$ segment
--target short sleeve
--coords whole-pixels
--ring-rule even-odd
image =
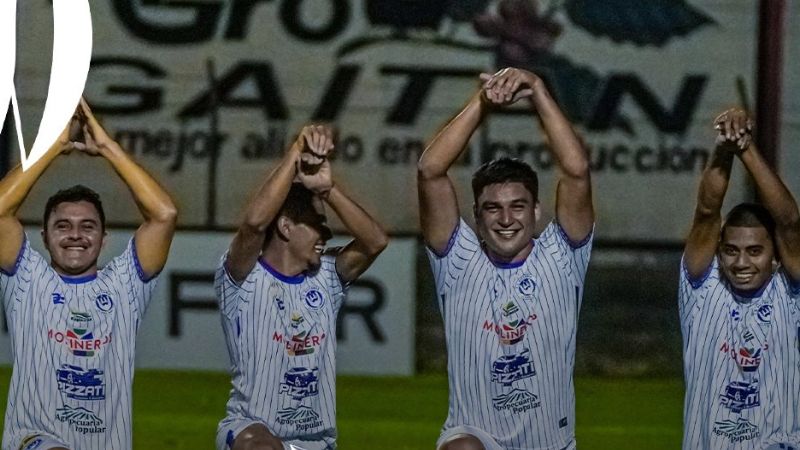
[[[120,288],[127,290],[129,301],[136,309],[140,318],[143,316],[152,298],[160,273],[158,273],[150,277],[146,277],[139,261],[136,250],[135,239],[131,238],[124,252],[112,260],[106,268],[112,271],[116,282],[120,283]]]
[[[700,277],[694,278],[690,276],[686,267],[685,258],[684,254],[681,259],[681,264],[679,278],[679,312],[681,323],[686,323],[697,310],[700,304],[702,298],[706,296],[711,286],[719,281],[718,273],[718,260],[715,256],[710,265]]]
[[[334,312],[338,312],[344,302],[348,285],[345,285],[341,280],[336,269],[336,258],[332,255],[323,255],[321,259],[321,265],[317,276],[322,276],[327,289],[332,297],[332,307]]]
[[[459,274],[464,271],[468,263],[480,249],[480,242],[476,234],[467,224],[463,219],[460,219],[458,224],[451,237],[444,253],[440,254],[429,247],[425,247],[431,265],[435,281],[438,296],[440,296],[452,285],[453,281],[457,279]]]
[[[232,277],[225,266],[225,262],[228,256],[227,250],[224,255],[220,259],[215,274],[214,287],[220,309],[226,317],[232,317],[235,313],[243,297],[253,292],[254,287],[254,273],[259,269],[257,262],[247,276],[241,283],[237,283]]]
[[[49,273],[52,276],[58,276],[50,268],[48,262],[36,251],[32,248],[26,235],[24,239],[17,258],[14,267],[11,271],[0,270],[0,291],[6,311],[9,311],[9,307],[13,301],[21,302],[27,298],[26,293],[35,279],[41,279]]]
[[[557,221],[551,221],[536,241],[536,244],[544,247],[548,250],[553,252],[558,256],[558,260],[563,264],[563,268],[568,271],[575,282],[582,285],[585,278],[592,249],[594,233],[594,225],[588,235],[582,240],[578,242],[572,241]]]

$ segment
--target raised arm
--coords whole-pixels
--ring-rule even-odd
[[[109,136],[94,116],[87,103],[82,98],[80,107],[84,128],[85,145],[83,149],[87,154],[104,157],[128,187],[131,192],[140,212],[145,219],[135,233],[135,248],[142,271],[147,278],[152,277],[163,269],[167,259],[176,224],[177,210],[172,200],[165,190]]]
[[[769,166],[753,143],[748,139],[748,145],[737,154],[753,179],[761,202],[775,220],[775,240],[781,263],[793,281],[800,281],[800,214],[797,203],[790,192],[778,176]],[[745,114],[737,110],[737,114]]]
[[[297,173],[303,151],[307,146],[310,151],[327,153],[333,146],[332,139],[319,125],[309,125],[304,128],[278,164],[271,172],[247,206],[244,219],[233,238],[225,264],[227,271],[235,281],[240,282],[244,280],[255,264],[260,254],[264,241],[267,228],[277,215],[284,202]],[[312,153],[306,152],[305,160],[316,159]],[[320,158],[309,163],[318,163],[323,160]]]
[[[479,90],[469,101],[462,111],[443,128],[431,142],[421,156],[417,168],[417,176],[420,210],[421,230],[426,243],[437,252],[441,253],[445,251],[449,240],[459,221],[459,213],[456,192],[447,172],[464,150],[470,138],[481,122],[487,107],[482,99],[482,94]]]
[[[506,68],[488,78],[484,87],[487,91],[487,98],[498,104],[509,104],[526,97],[530,100],[532,108],[536,111],[541,125],[549,140],[550,147],[561,171],[561,176],[558,181],[556,203],[556,216],[559,224],[573,242],[582,241],[591,232],[594,220],[588,155],[569,122],[549,93],[543,81],[536,75],[530,72],[513,68]]]
[[[692,226],[686,244],[684,252],[684,263],[690,279],[698,279],[706,273],[717,251],[720,236],[721,222],[721,209],[728,186],[734,154],[749,138],[745,133],[739,131],[738,118],[729,116],[726,111],[716,118],[714,124],[718,132],[715,148],[701,178],[697,196],[697,201]]]
[[[72,149],[69,141],[70,131],[70,126],[78,124],[73,118],[67,126],[45,154],[31,167],[27,171],[23,171],[20,165],[11,170],[0,182],[0,237],[0,268],[7,272],[13,270],[23,242],[24,234],[22,225],[16,216],[17,211],[29,193],[32,187],[51,163],[59,155]]]
[[[340,218],[354,239],[341,250],[336,260],[336,269],[342,281],[353,281],[367,269],[388,244],[388,236],[382,228],[372,217],[335,185],[324,198]]]

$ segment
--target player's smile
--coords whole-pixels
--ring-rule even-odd
[[[104,233],[98,212],[92,204],[86,201],[64,202],[56,206],[49,217],[47,226],[43,233],[45,245],[50,253],[52,266],[59,274],[71,276],[81,276],[96,273],[97,259],[102,248]]]
[[[476,220],[478,232],[484,242],[487,253],[495,261],[506,263],[524,260],[530,252],[536,218],[536,204],[530,192],[520,182],[508,182],[487,185],[479,196],[476,211]]]
[[[725,229],[719,251],[719,257],[721,269],[725,277],[732,286],[738,290],[745,292],[753,292],[758,290],[769,280],[773,271],[774,251],[772,241],[766,229],[762,227],[740,227],[730,226]]]

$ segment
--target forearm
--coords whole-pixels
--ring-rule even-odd
[[[536,110],[540,123],[549,139],[552,151],[563,173],[567,177],[581,179],[589,179],[589,161],[587,153],[572,126],[550,94],[541,80],[537,78],[532,87],[533,91],[531,98],[532,107]]]
[[[703,173],[698,191],[697,208],[696,207],[697,214],[709,216],[719,216],[727,189],[729,182],[733,158],[733,153],[718,147],[713,152],[708,166]]]
[[[430,179],[446,176],[448,170],[455,162],[462,153],[474,132],[480,124],[485,113],[485,107],[478,92],[470,100],[460,113],[449,122],[437,135],[428,146],[420,158],[418,165],[419,177]]]
[[[796,226],[800,221],[800,213],[796,202],[788,189],[763,158],[755,145],[751,144],[748,148],[739,155],[741,160],[752,177],[758,191],[761,201],[775,220],[777,225],[791,225]]]
[[[325,200],[341,220],[344,225],[356,241],[371,255],[377,255],[386,247],[388,240],[386,233],[378,223],[362,208],[345,194],[338,186],[334,185],[325,197]]]
[[[101,154],[110,164],[130,190],[139,209],[146,220],[159,222],[174,221],[176,214],[176,207],[168,194],[147,171],[140,166],[116,143],[109,143],[100,150]]]
[[[0,217],[10,217],[14,216],[36,182],[53,161],[61,152],[67,142],[59,140],[51,146],[49,150],[32,166],[28,170],[23,171],[20,164],[12,169],[0,182]]]
[[[302,149],[296,141],[286,153],[276,168],[270,173],[248,205],[245,215],[244,224],[259,233],[265,231],[280,209],[290,189],[297,170],[296,165]]]

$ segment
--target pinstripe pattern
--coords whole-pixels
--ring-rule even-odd
[[[550,223],[534,244],[532,252],[524,262],[514,265],[497,265],[491,262],[481,248],[478,237],[462,219],[444,256],[428,251],[444,321],[447,345],[450,401],[448,415],[443,430],[465,425],[485,430],[505,449],[561,449],[573,444],[574,438],[574,390],[572,380],[574,361],[576,328],[586,270],[591,250],[591,236],[573,247],[557,223]]]
[[[770,439],[769,443],[789,443],[800,449],[800,282],[790,282],[786,273],[780,272],[784,282],[788,289],[788,302],[776,302],[776,317],[782,317],[786,319],[782,328],[776,330],[775,354],[779,356],[784,365],[780,374],[777,404],[779,406],[778,410],[781,414],[780,422],[781,426],[780,433]],[[782,307],[786,311],[781,311]]]
[[[690,280],[683,264],[680,277],[679,310],[683,339],[684,371],[686,387],[683,448],[687,450],[718,449],[761,449],[769,443],[782,440],[784,415],[791,399],[787,398],[786,367],[788,334],[790,290],[784,271],[778,270],[759,292],[749,297],[736,295],[721,276],[716,257],[707,274],[699,280]]]
[[[6,450],[17,449],[23,438],[32,434],[44,433],[57,437],[75,449],[131,449],[131,389],[133,377],[135,341],[138,326],[153,292],[155,281],[142,282],[132,239],[122,255],[115,258],[95,276],[78,278],[60,277],[40,254],[31,248],[26,236],[15,272],[0,274],[0,289],[8,322],[14,365],[6,410],[2,448]]]
[[[291,277],[282,276],[262,261],[257,263],[240,287],[231,279],[221,264],[216,273],[215,287],[220,303],[223,329],[230,356],[233,388],[227,406],[227,416],[219,423],[217,445],[223,449],[226,434],[239,423],[256,420],[265,423],[270,431],[282,440],[299,439],[323,441],[334,448],[336,436],[335,419],[335,379],[336,317],[344,299],[344,289],[335,268],[335,258],[323,255],[320,269],[312,275]]]

